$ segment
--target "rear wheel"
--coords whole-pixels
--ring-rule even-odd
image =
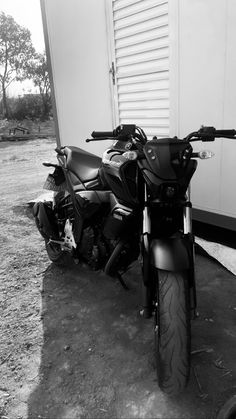
[[[70,254],[70,253],[65,251],[61,249],[61,245],[60,244],[52,243],[48,243],[48,241],[49,240],[45,239],[45,245],[48,256],[50,260],[54,263],[59,266],[64,266],[68,264],[71,259]]]
[[[156,303],[155,326],[155,352],[157,364],[158,382],[161,389],[166,393],[172,395],[180,393],[186,386],[189,378],[190,368],[191,335],[190,314],[189,289],[186,272],[174,272],[158,270],[156,273],[157,294]]]

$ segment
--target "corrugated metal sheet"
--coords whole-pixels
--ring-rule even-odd
[[[112,4],[113,20],[115,59],[118,110],[120,123],[135,123],[140,126],[143,127],[149,138],[154,135],[161,136],[168,136],[169,132],[169,49],[168,26],[168,0],[113,0]]]

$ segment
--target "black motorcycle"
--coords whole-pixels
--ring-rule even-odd
[[[194,152],[190,143],[194,141],[212,141],[219,137],[235,138],[236,130],[217,130],[212,127],[204,127],[183,139],[171,138],[148,140],[142,129],[134,125],[121,125],[112,132],[93,132],[89,141],[113,139],[113,143],[105,152],[102,158],[73,146],[67,146],[56,150],[59,164],[44,163],[45,166],[54,167],[54,174],[49,174],[44,188],[54,191],[53,200],[35,203],[34,214],[39,231],[45,240],[46,250],[51,261],[60,264],[66,263],[69,255],[77,261],[84,261],[94,269],[103,269],[106,274],[118,278],[126,288],[123,275],[135,260],[140,259],[142,268],[142,299],[140,312],[146,319],[154,315],[155,347],[159,387],[166,393],[175,394],[183,390],[187,383],[190,371],[191,333],[190,322],[196,311],[196,296],[194,270],[194,239],[191,220],[191,203],[189,197],[189,183],[197,167],[196,158],[209,158],[214,154],[208,151]]]

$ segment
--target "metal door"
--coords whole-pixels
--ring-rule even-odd
[[[166,137],[169,133],[169,38],[168,15],[168,0],[107,0],[108,37],[109,41],[111,82],[113,95],[113,105],[114,117],[116,124],[124,123],[134,123],[142,127],[148,136]]]

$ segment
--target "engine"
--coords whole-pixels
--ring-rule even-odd
[[[96,270],[103,267],[109,253],[108,249],[110,245],[106,242],[101,233],[100,226],[89,226],[83,229],[83,230],[81,239],[77,247],[78,256],[82,257],[89,265],[92,269]]]
[[[121,270],[124,271],[127,266],[138,257],[139,251],[139,244],[137,232],[137,218],[133,216],[133,211],[123,206],[117,209],[115,204],[111,213],[110,204],[97,204],[86,199],[82,198],[85,202],[85,211],[81,210],[82,231],[79,237],[75,227],[75,216],[74,207],[70,195],[66,196],[57,196],[55,211],[61,239],[66,239],[65,234],[65,226],[68,219],[72,226],[72,231],[77,245],[73,252],[74,256],[88,264],[94,270],[104,268],[120,240],[122,240],[125,244],[120,253],[116,259],[114,267],[115,271]]]

